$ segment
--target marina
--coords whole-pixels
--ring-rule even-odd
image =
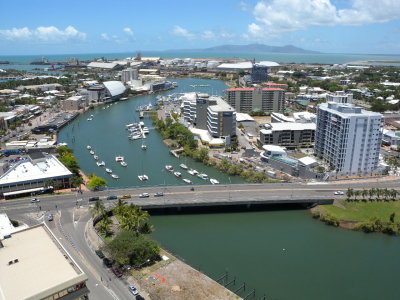
[[[158,131],[154,129],[150,118],[146,117],[139,121],[139,112],[135,111],[137,106],[156,105],[158,96],[167,98],[171,95],[167,92],[161,92],[156,95],[147,95],[131,98],[113,105],[104,110],[99,106],[78,117],[59,132],[58,141],[67,143],[74,151],[82,170],[87,174],[93,173],[97,176],[104,177],[108,182],[108,188],[143,186],[160,185],[187,185],[183,180],[171,175],[165,165],[171,166],[172,170],[180,170],[183,178],[186,172],[194,184],[211,184],[209,180],[205,180],[195,176],[198,171],[218,180],[222,183],[229,183],[229,178],[234,183],[243,183],[242,179],[234,176],[230,177],[216,169],[205,165],[190,158],[176,157],[170,154],[170,149],[164,144]],[[174,95],[188,91],[192,91],[191,84],[210,84],[210,87],[202,87],[202,92],[212,92],[222,95],[226,86],[222,81],[193,79],[177,79],[179,85],[174,91]],[[92,155],[98,156],[98,161],[103,161],[105,165],[119,176],[119,180],[111,180],[102,167],[96,165],[96,160],[88,158]],[[148,179],[140,180],[138,176],[147,175]],[[93,114],[93,120],[87,123],[86,119]],[[116,157],[122,157],[124,164],[120,161],[116,161]],[[187,169],[181,168],[182,163]],[[149,133],[141,133],[148,130]]]

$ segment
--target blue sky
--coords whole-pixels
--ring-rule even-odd
[[[110,1],[74,0],[0,1],[0,55],[11,55],[122,52],[141,50],[163,50],[172,49],[203,48],[225,44],[237,44],[260,43],[279,46],[290,44],[307,49],[331,53],[347,53],[400,54],[400,0],[251,0],[247,1],[225,0],[184,0],[116,0]]]

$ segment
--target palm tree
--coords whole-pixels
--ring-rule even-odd
[[[375,190],[376,189],[372,188],[368,190],[370,201],[372,198],[375,194]]]
[[[98,231],[103,234],[106,235],[107,235],[110,233],[112,222],[111,218],[106,214],[104,215],[103,215],[102,219],[98,222],[97,227],[98,225]]]
[[[347,200],[348,201],[350,201],[352,196],[354,195],[354,193],[353,189],[349,188],[348,188],[346,192]]]
[[[118,199],[118,200],[115,204],[113,209],[115,217],[116,216],[122,217],[125,213],[127,209],[127,205],[126,207],[127,202],[122,199]]]
[[[355,201],[359,200],[357,198],[359,195],[360,197],[361,191],[355,190],[353,193],[354,197],[354,201]]]
[[[369,193],[368,190],[363,189],[362,192],[363,201],[364,199],[365,201]]]
[[[381,200],[380,199],[381,194],[382,196],[381,190],[382,189],[377,188],[376,191],[377,201]]]
[[[385,199],[385,201],[387,201],[389,196],[391,195],[389,195],[389,191],[386,187],[384,190],[383,188],[383,195]]]
[[[102,215],[104,216],[106,211],[105,208],[104,204],[103,203],[100,199],[96,201],[94,205],[90,210],[91,213],[93,217],[98,215]]]
[[[396,199],[398,193],[396,189],[391,189],[391,196],[392,200],[396,200]]]

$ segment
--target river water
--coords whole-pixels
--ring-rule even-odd
[[[246,292],[239,292],[242,297],[255,289],[258,300],[265,293],[269,299],[400,299],[400,287],[397,283],[400,266],[400,238],[379,234],[366,234],[330,227],[317,220],[313,220],[307,210],[271,210],[260,212],[224,213],[152,216],[151,220],[156,229],[152,236],[165,247],[181,257],[195,268],[199,268],[213,279],[218,279],[227,269],[230,280],[236,277],[236,286],[230,286],[233,291],[246,281]],[[155,102],[155,95],[136,97],[114,105],[104,110],[100,107],[86,113],[60,131],[59,142],[67,142],[74,151],[84,173],[94,173],[107,179],[111,188],[143,185],[150,186],[184,184],[164,169],[164,164],[170,164],[177,168],[182,162],[223,182],[241,182],[240,178],[231,177],[211,168],[206,167],[189,159],[177,159],[169,154],[169,149],[163,144],[157,131],[152,130],[145,141],[148,147],[147,151],[140,150],[141,141],[128,141],[124,125],[139,120],[135,107],[141,105]],[[226,87],[223,82],[215,80],[182,79],[177,81],[180,87],[166,93],[193,91],[192,84],[210,84],[210,87],[198,88],[203,92],[221,95]],[[101,168],[96,166],[95,161],[86,148],[90,144],[99,156],[122,179],[114,180]],[[123,155],[128,164],[127,168],[122,167],[115,162],[116,155]],[[140,182],[136,176],[145,172],[151,179],[147,182]],[[187,176],[197,184],[205,183],[196,177]],[[143,119],[147,126],[152,128],[150,119]],[[86,120],[90,114],[95,115],[92,122]]]
[[[146,139],[133,141],[128,139],[128,133],[124,125],[134,122],[139,122],[139,114],[134,110],[137,106],[156,103],[156,94],[132,98],[126,101],[120,101],[105,109],[101,106],[86,112],[60,131],[58,138],[58,142],[66,142],[74,151],[82,170],[87,174],[93,173],[108,180],[108,188],[116,188],[138,186],[172,185],[185,184],[181,179],[177,179],[173,174],[165,170],[165,165],[172,165],[176,169],[182,172],[182,178],[188,178],[195,184],[207,184],[204,180],[186,173],[179,165],[183,163],[203,173],[208,174],[210,178],[214,178],[223,183],[242,183],[242,179],[238,177],[231,177],[215,169],[204,165],[189,158],[176,158],[169,153],[169,148],[163,144],[160,134],[154,129],[150,118],[143,118],[144,123],[150,129],[150,133]],[[189,92],[195,89],[190,86],[195,84],[210,85],[207,87],[198,87],[197,91],[218,95],[222,95],[227,86],[221,81],[217,80],[183,79],[174,79],[178,84],[178,88],[157,94],[168,94],[182,92]],[[105,167],[98,167],[93,157],[85,147],[89,144],[99,157],[99,161],[104,161],[107,167],[120,177],[117,181],[105,172]],[[115,156],[123,156],[129,167],[123,167],[115,161]],[[140,182],[137,176],[144,173],[150,177],[149,181]],[[147,151],[141,149],[142,141],[147,145]],[[87,118],[92,114],[93,120],[89,122]]]

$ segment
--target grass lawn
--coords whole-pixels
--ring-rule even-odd
[[[332,205],[324,205],[320,206],[320,210],[329,214],[341,220],[354,221],[365,221],[369,220],[374,217],[376,217],[383,221],[389,221],[389,217],[394,211],[396,214],[395,220],[400,222],[400,201],[376,202],[347,202],[341,199],[340,203],[345,207],[345,209]]]

